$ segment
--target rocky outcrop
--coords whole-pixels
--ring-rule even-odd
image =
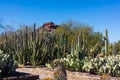
[[[46,22],[48,23],[44,23],[41,27],[40,25],[39,30],[41,30],[51,32],[51,31],[56,29],[57,28],[57,24],[56,26],[53,22]]]

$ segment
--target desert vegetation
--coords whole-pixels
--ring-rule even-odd
[[[44,65],[50,67],[52,67],[52,61],[55,59],[60,59],[68,71],[69,70],[84,72],[87,72],[93,74],[103,75],[106,74],[111,76],[120,77],[120,41],[119,41],[115,43],[109,43],[109,39],[107,29],[105,29],[105,34],[100,33],[102,32],[97,32],[93,31],[93,27],[90,26],[85,24],[70,22],[64,22],[66,23],[60,25],[56,25],[56,28],[49,31],[44,30],[44,28],[37,28],[35,24],[34,23],[33,27],[25,26],[21,29],[19,29],[15,31],[9,32],[5,32],[0,34],[0,47],[1,51],[0,52],[0,68],[1,72],[5,72],[3,71],[7,69],[7,73],[10,74],[15,71],[16,64],[21,65],[33,65],[31,66]],[[5,67],[3,66],[6,66],[2,64],[8,64],[9,61],[9,65]]]

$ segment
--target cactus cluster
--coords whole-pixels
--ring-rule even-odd
[[[95,58],[88,61],[84,64],[83,69],[86,73],[87,72],[95,74],[104,75],[102,74],[107,74],[111,76],[119,76],[120,78],[120,55],[114,56],[113,54],[112,56],[98,57]]]
[[[31,30],[30,32],[29,27],[25,27],[25,29],[10,33],[10,34],[5,33],[1,36],[0,34],[0,39],[4,39],[2,40],[4,41],[0,42],[0,49],[4,51],[6,53],[10,52],[14,57],[15,60],[20,64],[27,65],[25,64],[36,65],[43,65],[48,62],[49,63],[53,61],[55,59],[61,59],[67,69],[70,69],[80,71],[84,71],[96,74],[108,73],[114,76],[119,76],[119,70],[118,72],[119,67],[119,56],[117,59],[117,56],[107,56],[103,58],[101,57],[95,57],[100,53],[102,46],[103,42],[101,33],[93,33],[90,27],[83,27],[74,29],[66,30],[62,29],[62,31],[57,30],[49,32],[44,31],[40,30],[36,30],[36,26],[34,23],[33,30]],[[108,51],[108,33],[106,29],[105,32],[105,38],[104,36],[105,44],[105,52],[107,55]],[[3,57],[8,56],[7,61],[11,56],[7,54],[0,54]],[[110,67],[109,71],[106,71],[108,66],[110,66]],[[52,66],[48,64],[47,64],[46,65],[50,67]],[[90,60],[88,58],[95,58]],[[3,65],[1,65],[2,63],[1,64],[0,65],[1,69]],[[2,62],[2,58],[1,57],[1,62]],[[118,58],[118,61],[115,60],[117,60]],[[87,59],[86,57],[87,55]]]
[[[93,74],[103,75],[106,74],[106,75],[120,77],[120,55],[116,55],[116,56],[114,55],[110,56],[112,55],[101,57],[98,56],[92,59],[90,59],[87,57],[85,57],[85,58],[81,60],[74,56],[69,55],[65,58],[62,58],[61,60],[64,64],[67,69],[69,69],[77,71],[87,72]]]
[[[57,58],[59,58],[66,55],[65,53],[67,49],[68,51],[66,43],[67,42],[66,40],[66,36],[63,34],[62,33],[58,35],[56,35],[55,31],[49,32],[38,30],[37,32],[35,25],[34,23],[34,29],[33,31],[29,31],[29,27],[25,27],[25,29],[24,30],[20,30],[17,32],[13,32],[10,34],[8,34],[6,33],[2,35],[5,37],[5,41],[0,44],[0,49],[2,49],[5,53],[10,52],[14,57],[18,64],[20,64],[27,65],[25,64],[34,65],[42,65],[40,64],[44,65],[47,62],[51,61]]]
[[[92,44],[92,40],[95,39],[96,39],[91,32],[91,28],[89,27],[82,28],[78,28],[76,32],[74,29],[69,30],[65,30],[63,29],[60,33],[56,31],[60,31],[58,30],[53,31],[49,32],[48,32],[41,30],[36,29],[36,27],[35,23],[32,29],[28,28],[30,27],[25,27],[24,29],[16,31],[16,32],[7,33],[3,33],[1,37],[0,35],[0,39],[4,38],[4,41],[0,43],[0,49],[4,51],[5,53],[10,52],[11,52],[17,62],[20,64],[27,65],[25,64],[35,65],[39,65],[43,64],[43,65],[48,62],[50,62],[55,59],[57,58],[60,59],[61,57],[65,57],[70,53],[71,55],[75,54],[78,59],[82,59],[89,54],[90,48],[89,44]],[[97,39],[94,44],[97,42],[99,42],[99,40]],[[88,39],[92,39],[88,41]],[[94,46],[93,44],[92,46]]]
[[[13,55],[8,54],[4,54],[0,49],[0,72],[1,70],[0,74],[1,76],[5,75],[9,75],[14,73],[15,71],[17,66],[12,56]]]
[[[71,56],[69,53],[69,56],[68,54],[66,58],[61,58],[61,60],[67,69],[72,70],[78,71],[82,71],[83,62],[84,61],[79,59],[75,56]]]

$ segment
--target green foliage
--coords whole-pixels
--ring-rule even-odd
[[[89,72],[90,73],[102,75],[103,74],[107,74],[113,76],[119,76],[120,78],[120,70],[119,72],[120,68],[120,55],[114,56],[115,55],[112,56],[98,57],[95,58],[88,61],[86,61],[88,62],[84,64],[83,69],[85,72]]]
[[[72,21],[67,21],[69,22],[66,22],[61,25],[57,26],[56,30],[49,32],[48,32],[41,30],[36,29],[35,23],[32,29],[32,27],[23,27],[15,32],[10,32],[2,33],[0,36],[0,62],[0,69],[4,72],[8,69],[7,73],[12,73],[10,72],[15,70],[13,69],[14,65],[14,61],[15,59],[19,64],[40,65],[45,65],[50,67],[51,68],[52,68],[52,64],[51,62],[55,59],[61,59],[66,68],[70,70],[83,71],[95,74],[99,74],[100,75],[104,74],[108,74],[112,76],[120,76],[120,55],[114,56],[117,54],[120,54],[120,41],[117,42],[117,43],[109,45],[108,40],[108,34],[106,29],[105,32],[105,38],[104,36],[105,44],[103,40],[103,35],[99,32],[93,32],[93,30],[91,26],[79,23],[76,23]],[[110,53],[112,56],[109,55],[109,56],[98,57],[97,55],[100,53],[103,46],[105,46],[106,53]],[[7,54],[3,54],[3,52],[7,53],[11,53],[11,55]],[[13,59],[11,56],[15,57],[14,58],[14,60]],[[5,69],[2,67],[6,67],[6,69]],[[6,63],[8,64],[10,65],[6,65]],[[111,54],[115,54],[115,55],[113,55]]]
[[[120,54],[120,41],[119,41],[115,43],[113,45],[113,54]]]
[[[85,58],[81,60],[76,57],[77,56],[73,56],[70,54],[65,58],[61,58],[62,63],[63,63],[66,68],[66,69],[71,70],[78,71],[87,72],[93,74],[104,75],[104,74],[117,77],[120,77],[120,70],[119,72],[120,68],[120,55],[114,56],[114,55],[112,56],[108,55],[110,56],[99,57],[95,57],[97,58],[90,59],[86,57]]]
[[[0,74],[3,75],[9,75],[15,72],[15,70],[17,66],[12,56],[13,55],[8,54],[4,54],[0,49],[0,70],[1,70]]]
[[[67,70],[68,69],[69,70],[82,71],[83,61],[79,59],[75,56],[69,55],[67,55],[67,58],[63,58],[61,59],[63,63]]]
[[[58,26],[56,30],[51,32],[48,32],[40,30],[36,30],[35,23],[33,27],[34,28],[28,27],[23,27],[15,32],[11,32],[10,34],[6,33],[1,35],[0,37],[4,39],[4,40],[0,45],[0,49],[7,53],[7,52],[11,52],[15,59],[19,64],[24,64],[39,65],[44,64],[48,62],[50,62],[55,59],[57,58],[61,59],[59,58],[67,57],[68,54],[75,55],[76,55],[77,58],[81,60],[86,56],[91,56],[89,55],[92,48],[95,48],[95,51],[90,53],[92,54],[91,55],[100,53],[101,45],[102,44],[101,33],[94,33],[91,26],[85,25],[81,25],[74,23],[70,21],[71,22],[65,23],[61,26]]]
[[[34,28],[34,32],[29,32],[29,34],[26,26],[25,31],[19,31],[19,33],[14,33],[10,36],[9,37],[6,33],[6,39],[5,43],[2,43],[0,47],[3,51],[8,52],[10,51],[14,57],[16,61],[20,64],[26,64],[37,65],[44,64],[50,61],[55,59],[56,58],[61,58],[59,57],[64,56],[64,52],[65,53],[67,49],[65,48],[67,48],[65,38],[66,37],[62,34],[61,34],[57,36],[56,36],[55,32],[47,33],[49,32],[41,32],[43,31],[36,32]]]

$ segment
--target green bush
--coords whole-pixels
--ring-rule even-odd
[[[17,67],[13,58],[12,55],[8,54],[4,54],[0,49],[0,72],[1,70],[0,75],[6,75],[13,74],[15,72],[16,68]]]

